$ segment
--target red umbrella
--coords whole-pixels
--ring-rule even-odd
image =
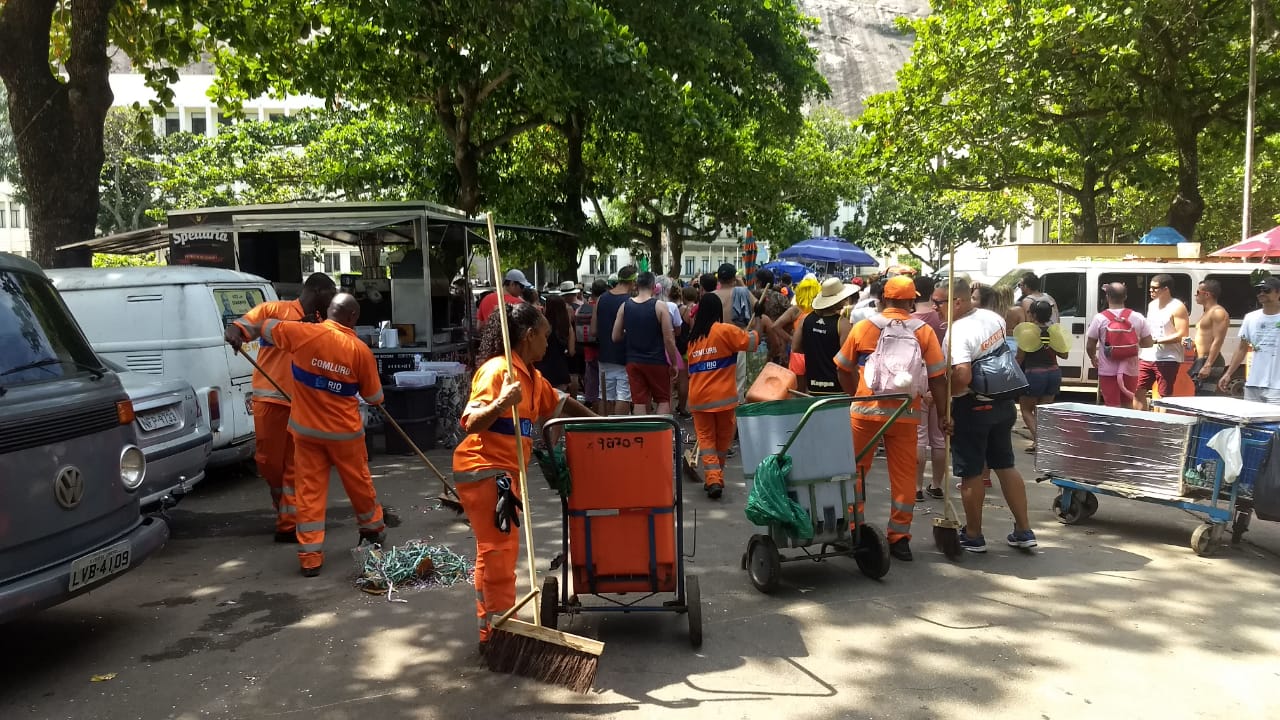
[[[1280,257],[1280,225],[1263,233],[1259,234],[1237,243],[1210,253],[1211,256],[1219,257],[1261,258]]]

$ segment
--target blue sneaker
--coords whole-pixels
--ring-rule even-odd
[[[1020,531],[1015,529],[1012,533],[1007,536],[1007,542],[1010,546],[1023,549],[1032,548],[1037,546],[1037,541],[1034,532],[1028,529]]]
[[[960,527],[959,534],[960,545],[963,550],[974,553],[985,553],[987,549],[984,537],[980,535],[972,538],[968,536],[965,527]]]

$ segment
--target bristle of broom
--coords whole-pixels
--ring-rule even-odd
[[[599,656],[534,638],[524,636],[494,628],[490,635],[485,652],[485,659],[490,671],[512,674],[551,684],[559,685],[580,693],[589,692],[594,682],[599,662]]]
[[[961,556],[961,551],[958,532],[958,528],[949,526],[945,523],[934,522],[933,533],[936,547],[949,559],[954,560]]]

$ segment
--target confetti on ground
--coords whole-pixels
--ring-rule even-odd
[[[391,596],[401,588],[448,587],[463,582],[473,582],[474,566],[468,559],[455,553],[443,546],[433,545],[415,539],[389,548],[364,545],[352,550],[359,574],[355,584],[369,594],[386,594],[388,600],[397,601]]]
[[[104,674],[93,675],[90,679],[91,682],[102,682],[109,681],[113,679],[117,676],[117,673],[106,673]]]

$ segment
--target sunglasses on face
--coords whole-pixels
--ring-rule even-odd
[[[1275,289],[1267,288],[1256,288],[1256,294],[1261,295],[1268,295],[1277,291]]]

